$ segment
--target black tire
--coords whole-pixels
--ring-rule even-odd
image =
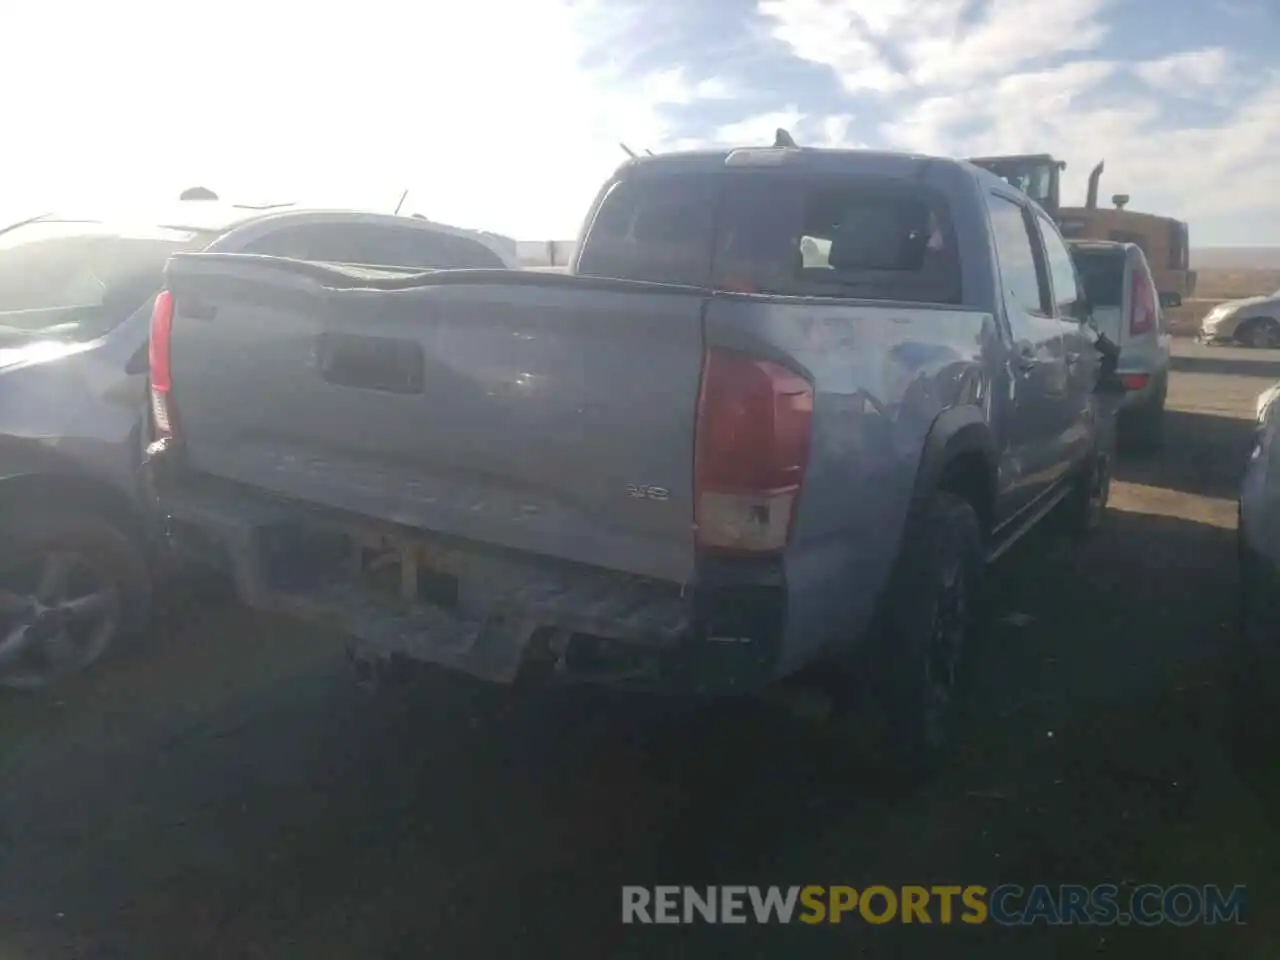
[[[1099,442],[1072,482],[1072,488],[1060,509],[1061,527],[1068,535],[1080,538],[1089,535],[1101,525],[1108,505],[1115,454],[1115,439],[1103,440],[1100,435]]]
[[[871,639],[867,666],[869,691],[878,706],[886,734],[882,760],[912,780],[932,774],[946,758],[954,742],[965,681],[965,663],[974,635],[986,567],[980,523],[972,505],[960,497],[938,491],[911,524]]]
[[[1280,347],[1280,323],[1269,317],[1256,317],[1245,321],[1241,324],[1236,338],[1244,345],[1255,348],[1264,349]]]
[[[0,671],[0,687],[15,689],[40,689],[89,667],[146,622],[151,600],[150,574],[145,551],[135,539],[99,513],[75,509],[27,508],[7,504],[0,525],[0,620],[0,646],[6,646]],[[27,626],[41,635],[59,633],[59,657],[52,658],[39,640],[28,640]],[[56,598],[38,597],[44,581],[62,580]],[[9,643],[18,629],[24,629],[22,642]]]

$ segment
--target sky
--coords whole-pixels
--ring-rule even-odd
[[[282,201],[391,210],[406,189],[405,212],[530,240],[573,237],[599,184],[626,158],[618,144],[658,152],[695,146],[767,144],[782,125],[803,145],[892,148],[946,155],[1047,152],[1067,161],[1063,203],[1082,203],[1088,170],[1105,159],[1100,197],[1130,193],[1130,207],[1189,220],[1193,246],[1280,244],[1280,3],[1270,0],[476,0],[362,1],[221,0],[216,4],[44,0],[5,4],[0,12],[0,89],[5,90],[0,221],[42,212],[169,199],[198,183],[236,201]]]

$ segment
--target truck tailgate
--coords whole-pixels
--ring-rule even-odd
[[[176,307],[171,343],[172,394],[179,434],[190,468],[295,499],[419,529],[675,582],[690,580],[694,561],[692,490],[695,419],[701,370],[703,297],[697,290],[535,273],[457,272],[381,282],[272,258],[196,253],[173,258],[167,272]]]

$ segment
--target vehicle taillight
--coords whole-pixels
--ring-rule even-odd
[[[173,295],[169,290],[163,290],[156,296],[150,321],[149,358],[150,394],[153,424],[157,438],[172,436],[173,432],[171,404],[171,379],[170,346],[174,309]]]
[[[697,546],[716,551],[758,553],[781,550],[787,543],[808,460],[813,404],[813,387],[801,376],[776,363],[717,348],[710,348],[705,356],[697,423],[695,462],[695,516]]]
[[[1129,334],[1133,336],[1149,333],[1155,325],[1156,306],[1153,298],[1151,285],[1145,274],[1139,270],[1134,270],[1132,277]]]

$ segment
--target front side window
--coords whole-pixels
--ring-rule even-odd
[[[946,304],[961,303],[960,260],[946,204],[921,185],[882,178],[795,178],[763,173],[746,173],[727,178],[716,246],[714,284],[725,290],[777,295],[838,297]]]
[[[1054,293],[1054,302],[1060,314],[1070,314],[1081,298],[1074,264],[1070,253],[1053,224],[1045,217],[1037,215],[1037,221],[1041,231],[1046,252],[1046,261]]]
[[[86,340],[102,336],[147,303],[162,284],[165,264],[173,253],[202,249],[212,238],[202,233],[161,228],[122,226],[102,223],[39,220],[0,233],[0,327],[22,330],[41,335]]]

